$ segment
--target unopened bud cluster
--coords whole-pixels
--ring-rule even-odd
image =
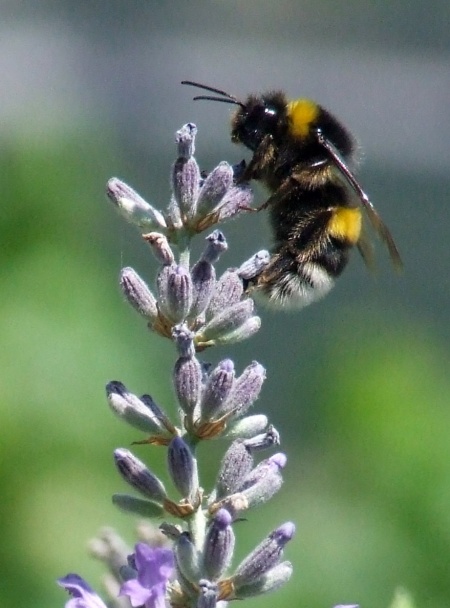
[[[146,202],[134,190],[117,178],[108,181],[107,194],[127,220],[138,227],[160,265],[154,291],[132,268],[123,268],[120,279],[122,291],[129,302],[147,321],[149,328],[163,336],[172,338],[174,326],[184,322],[194,335],[194,344],[197,351],[213,345],[238,342],[253,335],[260,328],[260,318],[254,314],[254,301],[245,294],[245,287],[268,264],[269,252],[259,252],[239,268],[226,271],[222,276],[216,277],[214,265],[228,247],[223,233],[215,229],[206,239],[206,245],[200,258],[191,266],[189,257],[189,243],[194,235],[218,223],[251,209],[252,193],[247,184],[235,184],[234,169],[226,162],[221,163],[203,179],[193,154],[196,130],[195,125],[188,123],[177,132],[176,139],[178,154],[171,173],[172,195],[167,211],[161,211]],[[178,261],[172,246],[176,246],[179,254]]]
[[[244,281],[238,269],[229,269],[217,279],[213,264],[227,247],[224,236],[218,229],[206,238],[207,244],[201,258],[190,269],[181,263],[175,263],[175,257],[166,238],[161,235],[150,234],[143,236],[157,252],[156,257],[162,264],[158,271],[156,281],[156,295],[154,295],[143,279],[131,268],[124,268],[121,272],[120,281],[122,290],[127,300],[147,321],[149,328],[165,337],[173,338],[176,326],[183,322],[192,333],[194,346],[198,352],[212,345],[229,344],[243,340],[257,332],[260,326],[260,318],[254,313],[254,301],[244,293]]]
[[[187,123],[176,134],[178,156],[173,166],[171,175],[172,195],[167,211],[160,211],[148,203],[130,187],[117,178],[110,179],[107,186],[107,195],[124,217],[128,221],[146,232],[158,232],[167,236],[170,242],[180,242],[188,236],[201,232],[216,224],[233,217],[244,211],[251,210],[252,194],[248,184],[235,184],[235,175],[239,168],[234,168],[226,162],[221,163],[209,173],[207,177],[203,178],[194,155],[197,129],[193,123]]]

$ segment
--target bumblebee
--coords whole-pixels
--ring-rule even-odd
[[[356,145],[353,136],[333,115],[320,105],[309,99],[288,100],[283,91],[275,91],[260,95],[249,95],[244,102],[222,90],[189,81],[181,82],[215,94],[195,96],[193,100],[206,100],[226,103],[238,106],[231,120],[231,140],[249,149],[254,154],[240,177],[240,181],[258,180],[266,186],[270,194],[267,200],[259,209],[268,208],[274,242],[269,263],[254,281],[254,289],[266,296],[275,307],[300,308],[325,295],[346,266],[351,249],[356,246],[368,266],[373,266],[373,249],[362,228],[363,210],[378,235],[386,246],[395,268],[400,269],[402,265],[400,255],[391,234],[351,171],[350,166],[355,160]]]

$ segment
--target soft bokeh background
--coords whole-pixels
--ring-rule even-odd
[[[118,0],[0,1],[0,208],[2,295],[0,301],[1,565],[0,606],[17,608],[62,606],[67,596],[53,584],[56,577],[76,570],[100,590],[101,567],[85,556],[85,542],[104,524],[114,525],[132,544],[135,521],[113,510],[109,495],[125,488],[112,467],[111,451],[141,437],[112,417],[106,406],[103,387],[108,380],[120,379],[136,392],[150,392],[164,407],[175,407],[169,379],[174,356],[171,346],[146,331],[144,322],[123,302],[116,283],[120,267],[131,264],[150,282],[156,265],[135,232],[118,218],[103,196],[105,181],[114,174],[124,179],[154,203],[163,207],[169,199],[168,173],[174,154],[173,132],[188,120],[199,125],[197,157],[207,171],[223,158],[236,163],[246,154],[229,143],[227,106],[191,103],[192,91],[178,85],[181,79],[199,80],[244,96],[248,92],[283,87],[291,97],[310,96],[332,110],[357,134],[365,154],[360,179],[394,234],[404,259],[405,271],[399,278],[392,272],[385,251],[379,250],[380,273],[373,279],[356,256],[329,298],[295,315],[264,312],[262,332],[246,344],[206,354],[213,360],[234,355],[239,369],[255,358],[268,367],[268,378],[257,409],[267,411],[280,432],[289,458],[284,489],[271,504],[252,513],[238,528],[238,559],[281,521],[295,520],[299,534],[286,552],[295,565],[295,578],[276,596],[256,600],[261,608],[274,602],[300,608],[326,608],[338,603],[357,602],[364,608],[387,607],[397,586],[406,585],[420,607],[447,608],[450,604],[450,390],[448,305],[449,297],[449,184],[450,3],[445,0],[376,2],[356,0],[199,1]],[[224,227],[230,246],[221,268],[236,264],[269,243],[265,219],[261,213]],[[135,451],[158,472],[164,471],[163,451],[142,446]],[[223,445],[208,450],[204,483],[209,488]]]

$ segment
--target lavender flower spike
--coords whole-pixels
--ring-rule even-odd
[[[57,580],[59,585],[68,591],[72,598],[65,603],[65,608],[107,608],[106,604],[101,599],[84,580],[83,578],[76,574],[69,574]]]
[[[137,578],[129,580],[123,584],[120,590],[120,596],[128,596],[133,607],[142,606],[146,608],[166,608],[165,595],[168,581],[172,576],[174,569],[174,559],[172,550],[160,548],[152,548],[144,543],[138,543],[135,547],[134,561],[137,571]]]
[[[107,590],[111,606],[130,606],[134,608],[222,608],[224,602],[248,598],[275,590],[288,581],[292,574],[292,563],[282,560],[284,548],[294,535],[294,524],[288,522],[274,530],[232,571],[236,524],[242,512],[265,503],[281,488],[286,457],[281,451],[255,464],[254,456],[279,444],[279,435],[263,413],[249,414],[249,410],[258,398],[266,376],[266,369],[255,360],[237,376],[233,360],[224,354],[213,364],[200,354],[208,348],[230,344],[250,337],[261,327],[251,292],[255,277],[265,268],[271,254],[263,250],[217,277],[215,264],[228,247],[224,234],[218,228],[208,236],[203,251],[196,260],[192,260],[192,239],[199,233],[227,219],[251,210],[252,192],[245,180],[245,162],[234,168],[224,161],[204,177],[194,156],[197,129],[193,123],[186,123],[176,134],[177,155],[171,171],[171,199],[164,211],[159,211],[147,203],[131,188],[115,177],[108,182],[107,195],[125,218],[139,228],[143,239],[150,247],[158,264],[155,291],[131,268],[123,268],[120,277],[120,286],[127,301],[141,315],[152,332],[170,340],[176,358],[171,376],[176,400],[173,414],[161,407],[148,394],[134,395],[119,381],[109,382],[106,389],[109,406],[119,418],[146,434],[144,442],[166,453],[166,476],[180,495],[178,501],[170,499],[162,479],[128,449],[120,448],[114,451],[114,463],[122,478],[138,495],[114,494],[112,503],[123,511],[147,518],[158,518],[163,539],[139,533],[140,540],[131,556],[125,543],[101,545],[96,554],[111,571]],[[222,459],[214,487],[204,484],[196,454],[198,444],[220,437],[228,439],[231,443]],[[72,596],[65,608],[107,608],[105,604],[80,576],[71,573],[58,581]],[[225,99],[244,108],[237,100],[225,94]],[[161,521],[167,514],[176,522]],[[341,605],[334,608],[359,608]]]

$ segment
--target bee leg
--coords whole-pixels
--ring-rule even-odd
[[[260,179],[261,175],[261,168],[267,165],[267,159],[273,156],[273,149],[274,147],[272,135],[266,135],[253,153],[253,157],[244,169],[238,179],[238,183],[243,182],[247,182],[253,179]]]
[[[247,164],[244,158],[243,160],[236,164],[232,166],[234,182],[237,184],[241,181],[243,175],[247,167]]]
[[[259,212],[272,206],[282,202],[285,197],[291,197],[293,190],[293,181],[296,188],[298,184],[291,178],[287,178],[273,194],[260,206],[254,209]]]

